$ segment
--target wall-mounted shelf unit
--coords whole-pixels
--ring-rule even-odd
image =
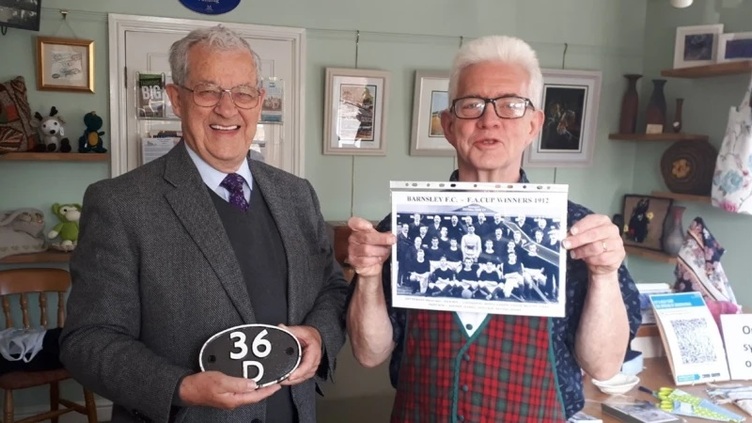
[[[700,78],[750,73],[752,70],[752,59],[746,61],[732,62],[693,67],[674,69],[666,69],[661,71],[661,76],[667,77],[686,78]]]
[[[33,152],[10,152],[8,153],[0,154],[0,161],[82,161],[86,162],[103,161],[109,161],[110,157],[109,153],[77,153]]]
[[[652,194],[653,196],[665,198],[669,198],[673,199],[677,201],[688,202],[697,202],[701,203],[710,204],[711,200],[710,196],[695,195],[687,194],[682,194],[670,192],[660,191],[653,191]]]
[[[710,138],[707,135],[683,133],[665,133],[655,134],[633,133],[629,133],[625,134],[621,133],[613,133],[609,135],[609,139],[613,140],[630,141],[668,141],[672,142],[681,141],[706,141]]]
[[[0,258],[0,264],[24,264],[47,263],[68,263],[70,259],[71,253],[52,250],[47,251],[27,254],[20,254],[8,256]]]
[[[651,250],[630,246],[625,245],[625,249],[628,255],[635,256],[649,260],[672,264],[676,264],[676,257],[670,256],[662,252],[658,251]]]

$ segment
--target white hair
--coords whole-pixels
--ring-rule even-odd
[[[535,51],[527,43],[517,37],[498,36],[487,36],[475,39],[463,45],[456,54],[453,63],[449,83],[449,105],[457,97],[457,86],[461,72],[467,67],[474,64],[485,62],[500,62],[520,66],[528,75],[527,92],[519,95],[525,95],[534,103],[535,108],[540,108],[540,104],[535,104],[541,100],[543,85],[543,78]]]

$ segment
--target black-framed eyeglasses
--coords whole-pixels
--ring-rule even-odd
[[[494,105],[494,111],[499,118],[506,119],[517,119],[524,116],[528,108],[535,110],[532,101],[527,98],[507,95],[495,98],[487,98],[472,96],[459,98],[454,100],[450,109],[457,118],[464,119],[476,119],[482,116],[486,109],[486,106],[490,103]]]
[[[224,93],[228,93],[235,106],[241,109],[251,109],[258,105],[259,100],[261,93],[258,88],[247,85],[240,85],[227,89],[222,88],[213,84],[198,84],[192,89],[182,85],[176,85],[192,93],[193,100],[196,105],[203,107],[213,107],[219,103]]]

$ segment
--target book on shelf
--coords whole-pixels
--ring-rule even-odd
[[[639,294],[640,306],[642,319],[641,324],[656,324],[655,318],[649,297],[650,294],[665,293],[669,293],[673,292],[670,285],[667,283],[650,283],[640,282],[636,284]]]
[[[612,416],[622,422],[629,423],[682,423],[684,420],[673,414],[666,412],[659,408],[653,402],[639,400],[635,401],[620,401],[614,400],[601,403],[601,409],[603,413]]]
[[[684,292],[664,294],[649,294],[661,338],[672,373],[676,386],[700,383],[729,380],[729,373],[724,344],[717,326],[700,292]]]

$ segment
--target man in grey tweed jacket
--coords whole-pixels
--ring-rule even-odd
[[[184,140],[163,157],[122,176],[92,184],[85,194],[79,241],[71,261],[73,284],[68,304],[68,316],[61,339],[61,359],[77,380],[114,403],[112,422],[175,422],[218,423],[315,422],[315,380],[331,377],[334,360],[345,339],[343,313],[347,286],[333,253],[316,194],[307,181],[248,157],[264,94],[258,83],[258,59],[244,40],[223,27],[196,30],[174,44],[169,53],[174,83],[167,87],[175,112],[181,117]],[[304,352],[299,368],[281,383],[260,389],[250,380],[199,369],[199,351],[205,340],[221,330],[247,323],[285,324],[300,342]],[[245,207],[235,207],[237,202],[219,181],[232,172],[242,176]]]

